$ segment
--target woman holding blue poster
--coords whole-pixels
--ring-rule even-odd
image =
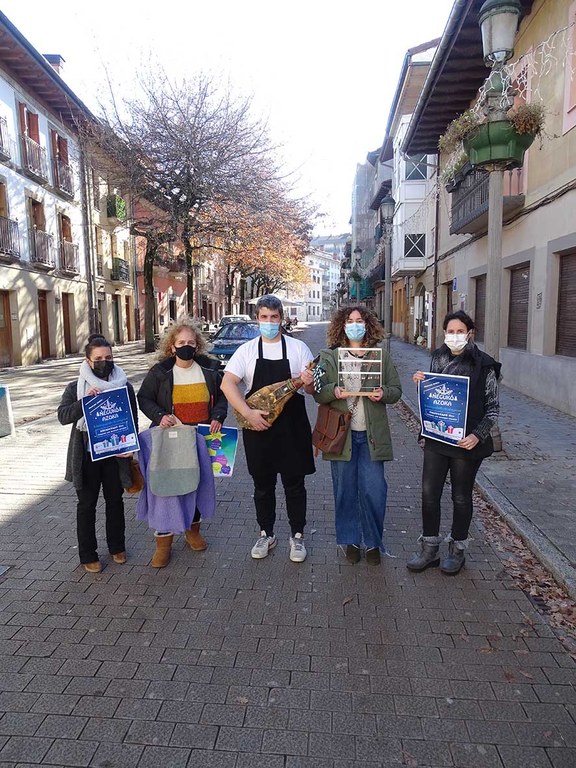
[[[90,573],[100,573],[103,568],[98,556],[95,526],[97,503],[101,488],[105,499],[106,537],[108,548],[114,562],[121,564],[126,563],[123,489],[132,486],[130,463],[126,458],[108,457],[93,461],[89,449],[88,433],[82,406],[82,397],[97,395],[108,390],[127,387],[134,424],[137,430],[137,406],[134,391],[121,367],[114,363],[110,342],[100,335],[91,335],[85,348],[85,359],[81,364],[78,378],[69,384],[64,391],[58,410],[58,419],[62,425],[72,424],[68,449],[65,478],[74,484],[78,498],[77,509],[77,533],[79,559],[85,570]]]
[[[171,326],[162,341],[159,353],[160,361],[153,366],[146,376],[137,395],[140,409],[152,421],[152,427],[168,429],[178,424],[195,425],[207,422],[211,433],[218,434],[227,414],[227,401],[220,389],[221,377],[218,360],[207,355],[207,344],[199,328],[187,320]],[[164,568],[170,561],[174,533],[184,532],[187,544],[194,551],[206,550],[207,543],[200,531],[201,516],[208,517],[214,514],[215,502],[214,476],[207,450],[203,445],[205,451],[197,453],[200,461],[200,485],[197,492],[163,497],[152,494],[149,482],[145,493],[138,498],[137,519],[146,519],[155,532],[156,549],[151,561],[152,568]],[[140,434],[141,447],[140,461],[146,474],[149,467],[148,459],[152,449],[152,437],[150,431]]]
[[[459,310],[446,315],[443,322],[444,343],[432,353],[430,372],[468,379],[468,400],[466,412],[466,430],[464,436],[452,444],[441,436],[437,438],[425,437],[422,483],[422,533],[419,539],[422,548],[406,564],[411,571],[421,571],[438,565],[445,574],[456,575],[464,565],[473,508],[472,494],[476,476],[483,459],[491,455],[494,449],[490,432],[498,417],[499,409],[498,387],[501,365],[477,347],[473,341],[474,321],[464,312]],[[441,509],[441,498],[448,471],[450,473],[453,509],[452,527],[448,539],[448,553],[441,563],[439,558]],[[412,378],[421,387],[428,375],[418,370]],[[435,402],[442,403],[442,397]]]

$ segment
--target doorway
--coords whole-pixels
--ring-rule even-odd
[[[41,360],[50,357],[49,330],[48,320],[47,291],[38,290],[38,306],[40,330],[41,354]]]
[[[113,331],[114,343],[119,344],[121,340],[120,337],[120,314],[119,295],[112,295],[112,309]]]
[[[130,305],[130,297],[126,295],[125,300],[126,326],[127,330],[127,341],[133,341],[132,332],[131,316]]]
[[[70,319],[73,309],[73,295],[68,293],[62,293],[63,330],[64,334],[64,340],[65,354],[72,354],[71,331]]]
[[[4,367],[8,367],[13,364],[12,347],[12,336],[11,331],[9,295],[8,291],[0,291],[0,368]]]

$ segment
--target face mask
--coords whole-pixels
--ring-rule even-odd
[[[444,341],[446,345],[452,353],[458,353],[462,351],[466,346],[468,342],[468,333],[446,333]]]
[[[345,333],[347,337],[350,341],[359,341],[363,339],[365,334],[365,323],[361,322],[354,322],[345,324]]]
[[[107,379],[112,372],[114,368],[114,362],[109,360],[99,360],[93,362],[92,365],[95,376],[101,379]]]
[[[184,361],[189,361],[194,359],[196,354],[196,346],[186,345],[184,346],[175,348],[175,355],[180,359]]]
[[[280,323],[264,322],[259,322],[259,326],[260,332],[263,337],[267,339],[274,339],[278,335],[280,327]]]

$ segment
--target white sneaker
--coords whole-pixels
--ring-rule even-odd
[[[292,562],[303,562],[307,556],[307,552],[304,543],[302,533],[297,533],[294,537],[290,537],[289,541],[290,545],[290,552],[289,557]]]
[[[267,536],[266,531],[261,531],[261,535],[256,542],[251,551],[252,558],[257,559],[261,559],[267,557],[270,550],[276,546],[277,542],[276,536]]]

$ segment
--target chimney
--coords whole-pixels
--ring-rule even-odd
[[[58,75],[62,76],[63,66],[65,61],[61,55],[57,54],[44,54],[44,57],[52,67]]]

